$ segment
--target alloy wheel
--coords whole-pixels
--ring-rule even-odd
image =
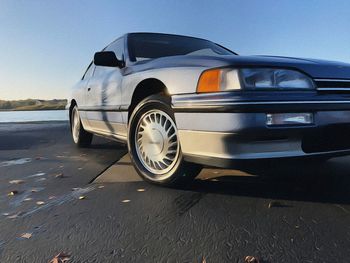
[[[153,175],[151,180],[163,180],[170,176],[166,174],[176,165],[180,151],[180,145],[179,145],[177,129],[175,124],[171,117],[166,113],[160,110],[150,110],[142,115],[138,122],[135,132],[135,144],[138,157],[144,167]]]

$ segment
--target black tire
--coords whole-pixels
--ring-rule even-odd
[[[140,176],[146,181],[155,184],[166,186],[178,186],[193,180],[201,170],[201,166],[196,164],[189,163],[184,161],[177,132],[174,115],[170,106],[170,100],[166,97],[157,94],[147,97],[138,104],[134,110],[130,118],[128,133],[128,149],[133,165]],[[154,119],[157,119],[159,125],[165,120],[163,124],[165,131],[166,129],[167,121],[173,124],[175,135],[170,137],[176,138],[176,143],[171,143],[176,145],[175,156],[168,168],[161,169],[158,161],[158,167],[156,167],[153,162],[154,168],[160,168],[158,172],[167,171],[159,175],[150,171],[150,167],[140,153],[142,148],[135,142],[136,135],[140,136],[137,130],[143,117],[153,111],[160,113],[159,118],[155,115]],[[165,152],[172,147],[165,143],[170,141],[169,136],[172,130],[169,131],[159,137],[162,145],[159,149],[162,149],[158,155],[154,153],[154,158],[158,158],[160,156],[164,156],[163,152]],[[161,134],[159,131],[153,131],[156,129],[148,129],[154,132]],[[155,126],[158,123],[154,122]],[[169,117],[172,119],[165,119]],[[155,142],[151,142],[151,143],[156,144]]]
[[[77,106],[73,106],[75,107],[72,109],[70,118],[71,124],[71,130],[73,142],[79,147],[82,148],[89,147],[91,144],[93,138],[93,134],[86,131],[84,128],[80,119],[79,111]],[[75,122],[75,118],[78,118],[76,124]]]

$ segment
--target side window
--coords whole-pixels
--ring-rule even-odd
[[[82,79],[84,79],[84,80],[89,78],[92,77],[95,67],[95,65],[91,62]]]
[[[109,45],[105,50],[108,51],[113,51],[118,59],[121,60],[125,59],[124,58],[124,38],[119,38],[121,39],[118,39]]]

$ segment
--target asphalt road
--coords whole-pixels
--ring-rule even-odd
[[[250,176],[238,171],[216,170],[205,170],[196,181],[185,189],[171,189],[153,186],[136,179],[129,163],[122,161],[115,163],[126,153],[125,146],[99,138],[94,140],[90,149],[77,149],[71,142],[68,125],[58,123],[0,124],[0,262],[49,262],[57,253],[64,252],[70,255],[70,262],[202,262],[204,257],[207,262],[243,262],[247,255],[257,256],[263,262],[350,262],[350,157],[334,159],[319,167],[294,166],[285,168],[283,172],[272,177]],[[275,162],[276,167],[282,168],[280,162]],[[13,190],[14,196],[8,195]]]

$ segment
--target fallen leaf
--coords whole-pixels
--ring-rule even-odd
[[[17,190],[14,190],[8,193],[9,196],[13,196],[19,193],[18,192]]]
[[[80,167],[79,166],[78,170],[82,170],[84,168]]]
[[[144,192],[146,190],[142,188],[141,188],[136,190],[139,192]]]
[[[22,238],[29,239],[32,237],[32,233],[23,233],[23,235],[22,233],[20,237]]]
[[[55,178],[64,178],[64,174],[62,173],[57,173],[59,174],[55,174]]]
[[[259,259],[253,256],[246,256],[245,259],[245,263],[260,263]]]
[[[70,255],[63,252],[61,252],[55,256],[50,262],[51,263],[64,263],[68,261],[68,259],[69,261],[71,256]]]
[[[132,201],[128,199],[127,199],[121,201],[124,203],[127,203]]]
[[[51,196],[47,199],[51,200],[56,198],[56,196]]]
[[[42,205],[46,203],[43,201],[37,201],[36,204],[38,205]]]
[[[34,193],[38,192],[40,190],[36,189],[32,189],[31,192]]]
[[[6,218],[13,219],[14,219],[24,214],[24,212],[17,212],[16,214],[10,215]]]
[[[29,201],[33,200],[33,198],[25,198],[24,201]]]
[[[2,213],[3,216],[9,216],[9,213],[5,212],[6,213]]]
[[[8,182],[11,184],[21,184],[25,182],[24,180],[12,180]]]
[[[100,189],[104,188],[104,185],[101,185],[97,187]]]
[[[86,198],[85,196],[79,196],[79,200],[82,200]]]

